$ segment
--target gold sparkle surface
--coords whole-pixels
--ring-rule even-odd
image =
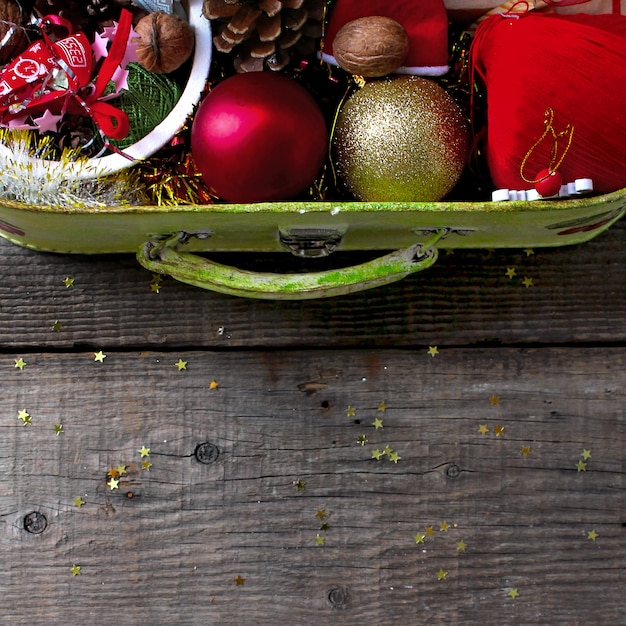
[[[366,201],[435,201],[444,197],[456,184],[463,170],[468,147],[469,135],[462,113],[450,95],[432,80],[411,76],[397,76],[384,80],[370,82],[353,94],[344,104],[339,114],[333,141],[336,169],[350,190],[358,199]]]

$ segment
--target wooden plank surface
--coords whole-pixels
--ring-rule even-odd
[[[31,252],[0,240],[0,568],[2,624],[309,624],[319,622],[337,624],[621,624],[626,607],[623,590],[626,564],[625,437],[626,225],[623,221],[589,243],[571,248],[443,253],[434,268],[389,287],[342,298],[308,302],[257,302],[210,293],[163,278],[153,291],[153,277],[129,257],[72,257]],[[258,270],[306,268],[289,257],[228,257]],[[117,489],[110,489],[108,471],[126,465]],[[400,456],[395,464],[386,454],[376,461],[371,454],[388,446]],[[19,411],[27,411],[32,423],[23,426]],[[330,257],[328,265],[356,258]]]
[[[103,351],[102,363],[86,350],[0,355],[3,386],[0,395],[0,544],[2,624],[316,624],[621,624],[624,619],[626,550],[624,379],[626,351],[621,347],[459,348],[441,346],[434,357],[425,350],[213,351]],[[107,471],[125,465],[117,490],[109,488]],[[374,460],[371,454],[388,446],[401,455],[395,464],[389,456]],[[32,417],[26,426],[17,417],[21,409]],[[24,369],[15,368],[15,358],[24,358]]]
[[[13,351],[23,348],[70,348],[77,346],[121,348],[129,346],[158,349],[193,348],[362,347],[422,346],[435,342],[441,345],[597,342],[622,344],[626,339],[626,221],[622,221],[588,243],[570,247],[534,250],[532,254],[517,250],[443,252],[433,268],[393,285],[346,297],[306,302],[272,302],[248,300],[206,292],[163,277],[158,293],[151,291],[152,276],[130,256],[110,257],[58,256],[25,250],[0,240],[0,345]],[[228,256],[225,260],[258,269],[322,269],[333,263],[353,261],[355,256],[331,256],[326,263],[304,265],[286,254],[279,257]],[[74,287],[65,288],[64,278],[74,278]],[[59,321],[58,333],[51,329],[54,322]],[[516,273],[511,279],[506,274],[510,268]],[[532,279],[532,285],[524,286],[525,278]]]

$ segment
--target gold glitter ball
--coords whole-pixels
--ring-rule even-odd
[[[399,76],[371,82],[349,97],[339,113],[333,139],[334,161],[337,172],[352,194],[361,201],[379,202],[438,201],[447,195],[457,183],[466,164],[469,142],[469,133],[462,112],[451,96],[432,80],[411,76]]]

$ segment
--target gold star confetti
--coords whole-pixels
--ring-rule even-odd
[[[327,522],[323,522],[320,526],[320,530],[323,531],[327,531],[329,527],[329,525]]]
[[[54,332],[60,332],[62,327],[61,323],[57,320],[56,320],[52,323],[51,328],[51,330]]]
[[[504,432],[505,431],[505,427],[501,425],[496,425],[494,429],[495,436],[497,437],[501,436]]]
[[[245,579],[239,575],[234,579],[236,586],[243,586]]]
[[[441,568],[437,573],[437,577],[439,581],[444,580],[447,578],[448,572],[444,570]]]
[[[146,460],[141,463],[143,471],[144,470],[149,471],[152,466],[152,464],[151,462]]]
[[[18,411],[18,419],[22,421],[24,426],[31,424],[31,415],[25,410],[23,409]]]
[[[301,491],[305,489],[306,484],[303,480],[299,479],[300,480],[295,481],[294,485],[298,491]]]
[[[74,286],[74,285],[75,280],[73,279],[75,278],[67,276],[69,277],[65,277],[63,281],[65,285],[66,288],[70,288]]]
[[[316,541],[316,545],[321,546],[323,546],[325,542],[325,537],[321,535],[318,533],[315,540]]]
[[[383,420],[379,418],[375,418],[372,424],[376,430],[384,428],[383,421]]]
[[[111,477],[107,484],[110,488],[110,490],[114,490],[119,488],[119,480],[115,479],[116,478]]]
[[[467,545],[465,541],[461,540],[462,541],[457,542],[457,550],[461,552],[465,552],[467,547]]]
[[[77,576],[81,574],[81,567],[75,564],[74,563],[70,569],[72,576]]]
[[[214,390],[218,388],[219,386],[219,384],[216,380],[212,380],[209,384],[209,390]]]
[[[429,346],[428,350],[428,354],[433,358],[439,354],[438,347],[436,346]]]
[[[524,456],[526,456],[530,455],[531,451],[531,447],[529,446],[522,446],[521,450],[521,454]]]
[[[102,352],[104,351],[99,351],[94,353],[94,361],[97,362],[103,363],[107,355]]]
[[[478,431],[481,435],[485,436],[488,432],[489,430],[486,424],[480,424],[478,428]]]
[[[141,458],[148,457],[150,453],[150,448],[148,448],[144,446],[142,446],[138,451],[140,455]]]
[[[492,395],[490,399],[491,405],[495,405],[499,404],[500,400],[499,396],[495,395]]]
[[[586,463],[580,459],[576,464],[577,470],[578,472],[582,472],[586,471],[587,467],[587,463]]]
[[[581,454],[582,459],[587,460],[589,460],[591,457],[591,451],[588,449],[583,449],[582,453]]]
[[[85,502],[82,497],[78,496],[80,497],[76,497],[73,502],[74,506],[78,507],[78,508],[82,507],[85,503]]]
[[[525,276],[523,280],[522,279],[522,284],[527,288],[533,286],[533,279],[529,277]]]
[[[514,267],[507,267],[506,274],[509,279],[511,279],[516,276],[516,271]]]
[[[446,523],[445,521],[440,524],[440,532],[447,532],[450,526],[447,522]]]
[[[58,436],[64,432],[62,424],[55,424],[54,427],[54,432],[56,436]]]
[[[414,536],[415,543],[418,544],[425,543],[425,541],[426,535],[418,532]]]
[[[326,519],[327,514],[325,509],[318,509],[315,514],[315,515],[318,519],[323,520],[325,517]]]
[[[426,535],[429,536],[433,536],[435,533],[435,531],[433,527],[432,526],[428,526],[425,530]]]
[[[178,371],[186,370],[187,368],[187,361],[183,361],[182,359],[179,359],[176,364]]]
[[[14,367],[22,371],[26,364],[26,362],[21,357],[17,359],[15,359],[15,363]]]
[[[384,402],[380,402],[377,407],[377,411],[380,412],[384,413],[386,410],[387,406],[385,402],[383,401]]]
[[[346,413],[347,417],[354,417],[356,414],[356,409],[350,405],[348,405],[348,407],[346,409]]]
[[[367,436],[362,434],[363,435],[358,435],[356,439],[358,444],[362,446],[364,446],[368,441]]]
[[[587,532],[587,538],[590,540],[595,542],[596,540],[599,536],[597,532],[596,532],[594,528],[593,530]]]
[[[127,466],[123,464],[119,464],[116,468],[116,469],[118,476],[121,476],[127,473]]]
[[[157,294],[160,293],[161,284],[162,276],[158,274],[152,274],[152,280],[150,283],[150,288],[152,292]]]
[[[529,256],[534,255],[534,250],[531,248],[526,248],[522,251],[527,255],[525,256]]]
[[[379,460],[384,456],[384,452],[379,449],[376,449],[372,451],[371,456],[372,459]]]
[[[518,597],[519,596],[519,592],[517,588],[511,588],[508,592],[508,596],[514,599]]]
[[[116,469],[118,468],[112,468],[108,470],[107,475],[108,476],[114,478],[118,478],[119,476],[119,471]]]
[[[399,454],[398,452],[394,451],[389,454],[389,460],[392,462],[397,464],[400,459],[402,458]]]
[[[389,456],[394,452],[392,448],[388,445],[387,444],[383,450],[383,454]]]

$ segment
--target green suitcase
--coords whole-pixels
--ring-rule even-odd
[[[585,242],[608,228],[626,212],[626,189],[603,195],[556,200],[489,202],[415,202],[397,203],[339,202],[287,202],[238,205],[117,206],[104,209],[42,206],[0,200],[0,235],[16,244],[37,250],[68,254],[96,254],[135,253],[140,264],[155,273],[168,274],[184,282],[228,294],[267,299],[302,299],[335,296],[389,283],[426,268],[436,261],[438,249],[467,248],[516,248],[558,246]],[[304,274],[253,273],[217,263],[192,253],[218,251],[266,252],[287,251],[302,257],[326,256],[334,251],[382,251],[378,258],[360,265],[334,270]],[[191,78],[173,114],[178,129],[199,99],[211,61],[211,36],[209,22],[200,17],[201,0],[190,0],[190,11],[202,45],[197,45]],[[144,141],[137,154],[129,151],[136,158],[152,153],[165,143],[168,135],[158,131]],[[129,164],[120,155],[113,155],[100,159],[103,173]]]

